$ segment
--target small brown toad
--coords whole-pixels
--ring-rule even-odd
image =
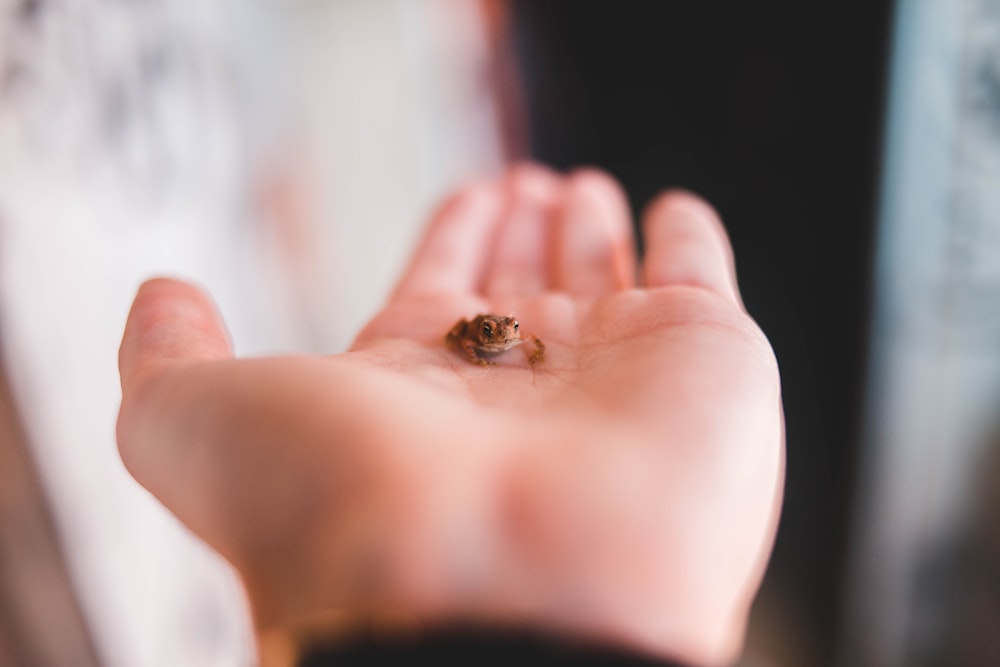
[[[528,358],[532,367],[543,359],[546,346],[535,335],[529,335],[522,339],[519,329],[519,323],[515,317],[489,314],[481,314],[470,320],[460,319],[446,335],[446,343],[462,351],[470,362],[484,366],[496,363],[484,357],[491,357],[530,340],[534,343],[535,348]]]

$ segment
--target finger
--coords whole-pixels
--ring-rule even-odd
[[[138,481],[184,518],[196,515],[196,511],[186,508],[181,513],[173,502],[177,497],[202,499],[191,491],[199,476],[192,465],[182,461],[191,448],[200,444],[200,433],[205,420],[197,416],[199,408],[208,405],[204,393],[209,387],[207,382],[177,383],[175,370],[181,373],[206,365],[198,362],[232,358],[231,344],[219,314],[208,296],[195,286],[171,279],[154,279],[143,284],[138,290],[128,317],[119,352],[119,366],[122,388],[122,401],[117,427],[119,452],[127,468]]]
[[[225,359],[232,356],[231,344],[220,315],[208,295],[194,285],[170,279],[160,278],[148,281],[139,288],[129,314],[119,352],[119,367],[123,392],[126,396],[139,380],[166,364],[191,360]]]
[[[506,205],[499,227],[496,248],[485,283],[485,293],[492,296],[537,294],[546,288],[548,279],[547,258],[551,220],[561,179],[556,173],[539,165],[523,164],[510,170],[503,183]]]
[[[685,191],[674,190],[661,195],[651,204],[644,217],[644,234],[647,248],[643,268],[643,279],[647,287],[685,285],[701,287],[713,291],[742,307],[737,285],[732,249],[722,223],[714,209],[700,198]]]
[[[555,226],[553,284],[568,292],[583,296],[598,296],[612,291],[633,287],[635,282],[635,249],[628,204],[622,189],[612,177],[598,170],[586,169],[572,175],[564,191]]]
[[[499,185],[484,182],[468,186],[446,201],[434,216],[408,268],[396,289],[395,297],[432,294],[474,292],[479,290],[488,249],[500,213],[501,197]]]

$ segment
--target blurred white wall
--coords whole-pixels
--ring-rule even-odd
[[[390,289],[433,202],[461,180],[497,169],[501,159],[487,64],[489,52],[476,2],[383,0],[121,3],[104,0],[52,1],[41,3],[0,2],[0,339],[54,507],[77,588],[102,655],[110,666],[239,665],[252,661],[247,616],[238,586],[228,566],[192,537],[125,473],[114,446],[114,426],[119,398],[115,354],[134,289],[146,277],[165,273],[198,281],[216,295],[240,354],[341,351]]]

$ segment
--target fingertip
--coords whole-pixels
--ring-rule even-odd
[[[691,285],[711,289],[741,305],[736,278],[734,258],[728,234],[716,210],[702,198],[687,190],[670,189],[657,196],[647,208],[643,216],[643,232],[647,249],[643,269],[644,282],[649,287],[676,285]]]
[[[160,298],[201,298],[206,296],[202,289],[190,282],[165,276],[159,276],[145,280],[137,290],[134,304]]]
[[[149,370],[162,364],[177,361],[222,359],[232,357],[231,344],[220,315],[210,297],[201,289],[189,283],[169,278],[154,278],[143,283],[138,289],[128,316],[119,352],[119,368],[124,391]]]
[[[595,208],[599,215],[595,217],[602,222],[613,243],[617,245],[626,244],[629,249],[633,249],[634,240],[631,213],[626,192],[619,182],[610,174],[600,169],[592,167],[582,167],[571,172],[568,177],[566,199],[580,207]]]
[[[522,197],[528,197],[551,204],[556,196],[558,188],[562,183],[563,177],[551,168],[535,162],[526,161],[517,163],[510,167],[507,174],[507,182],[510,190]]]
[[[644,232],[648,232],[650,224],[658,218],[681,215],[697,219],[713,228],[728,244],[728,236],[721,221],[721,217],[713,206],[692,191],[682,188],[670,188],[660,193],[652,200],[643,213],[643,224]]]
[[[706,213],[717,215],[715,208],[699,195],[690,189],[678,186],[674,186],[663,189],[659,192],[650,203],[646,212],[650,209],[660,206],[669,204],[681,206],[690,206],[694,208],[700,208]]]
[[[568,176],[567,188],[574,191],[588,190],[604,196],[624,199],[623,190],[614,177],[599,168],[593,167],[580,167],[572,171]]]
[[[472,212],[476,212],[484,208],[491,209],[496,208],[500,197],[496,180],[480,179],[469,182],[457,191],[446,197],[432,216],[432,231],[435,224],[447,226],[457,217],[462,218]]]

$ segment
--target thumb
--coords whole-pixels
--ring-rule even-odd
[[[211,499],[226,471],[207,443],[213,442],[212,425],[221,419],[218,403],[209,399],[225,391],[212,362],[225,362],[233,357],[229,338],[217,309],[208,295],[196,286],[176,280],[157,278],[146,282],[138,289],[127,320],[119,352],[122,399],[117,426],[118,451],[125,466],[135,479],[192,529],[218,548],[218,520]]]
[[[232,347],[224,325],[214,304],[206,293],[193,285],[172,279],[158,278],[145,282],[139,289],[130,311],[119,352],[119,368],[124,399],[144,378],[167,365],[178,362],[226,359],[232,357]]]

